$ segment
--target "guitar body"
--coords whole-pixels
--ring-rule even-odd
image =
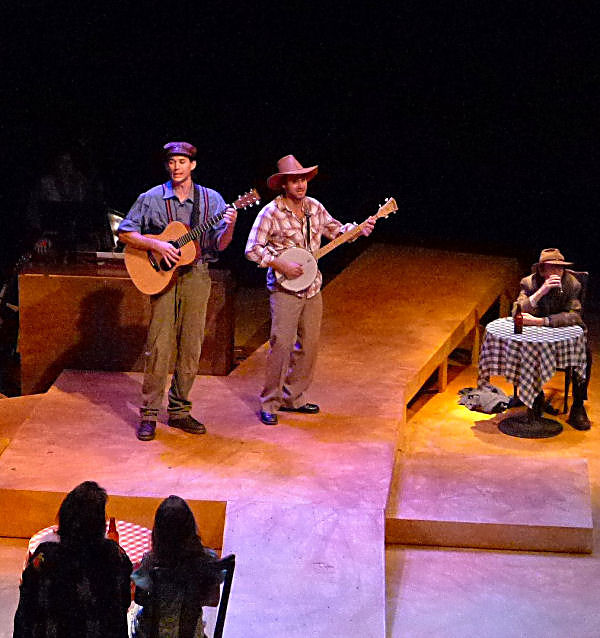
[[[308,251],[299,247],[292,247],[285,250],[280,253],[279,257],[287,261],[294,262],[300,265],[303,269],[302,275],[293,279],[288,279],[281,273],[277,273],[277,279],[279,284],[288,291],[298,292],[308,288],[317,276],[318,268],[316,258]]]
[[[136,287],[142,292],[149,295],[157,294],[164,290],[170,283],[177,267],[191,263],[196,259],[197,249],[195,241],[191,241],[180,247],[181,256],[176,266],[168,270],[164,270],[160,267],[162,256],[157,252],[137,249],[129,245],[125,246],[125,255],[124,259],[127,270]],[[177,240],[188,232],[189,228],[181,222],[175,221],[169,223],[163,232],[158,235],[144,235],[147,237],[169,242]],[[149,256],[149,252],[153,255],[155,265],[159,266],[158,271]]]
[[[143,235],[146,237],[174,243],[178,246],[181,252],[180,259],[174,267],[168,269],[160,253],[135,248],[127,243],[124,256],[126,268],[135,286],[142,292],[149,295],[157,294],[164,290],[170,283],[177,267],[192,263],[196,258],[198,249],[197,240],[207,230],[223,219],[228,207],[224,207],[222,211],[213,216],[191,229],[184,223],[177,221],[171,221],[160,235]],[[256,189],[251,189],[228,206],[237,210],[260,203],[260,197]]]

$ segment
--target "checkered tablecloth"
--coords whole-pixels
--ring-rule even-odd
[[[525,405],[531,408],[536,397],[542,389],[543,385],[551,379],[557,369],[571,366],[581,378],[585,379],[586,355],[586,341],[583,329],[579,326],[572,326],[556,328],[533,326],[523,326],[523,334],[514,334],[513,318],[505,317],[495,320],[487,325],[479,359],[478,384],[481,385],[489,381],[490,376],[501,375],[516,386],[518,396]]]
[[[117,520],[116,527],[119,534],[119,544],[127,554],[134,566],[139,562],[145,552],[149,551],[151,542],[151,530],[147,528],[127,521]],[[39,531],[30,538],[28,546],[28,558],[32,555],[40,543],[50,541],[59,542],[59,537],[56,532],[57,526],[50,526]]]

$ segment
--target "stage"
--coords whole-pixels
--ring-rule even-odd
[[[475,367],[452,362],[454,351],[477,353],[482,316],[506,311],[520,275],[515,260],[480,255],[374,244],[324,289],[324,318],[318,368],[310,398],[322,407],[318,416],[281,413],[278,427],[264,426],[257,417],[266,345],[262,345],[226,376],[199,376],[193,390],[195,413],[206,423],[208,434],[195,437],[166,427],[163,413],[154,442],[142,443],[135,438],[140,372],[64,371],[46,394],[0,401],[11,407],[0,415],[0,436],[10,440],[0,459],[0,536],[25,538],[52,521],[63,495],[82,480],[95,479],[109,491],[109,514],[150,526],[157,502],[169,494],[181,495],[193,505],[205,543],[237,555],[237,567],[225,630],[227,636],[372,636],[481,635],[481,626],[458,625],[446,634],[437,623],[453,614],[450,606],[442,612],[443,596],[456,597],[455,606],[474,600],[472,591],[460,602],[460,580],[507,561],[543,572],[555,561],[599,570],[593,555],[517,554],[497,551],[410,549],[398,543],[590,553],[593,547],[591,503],[599,478],[597,429],[580,433],[566,426],[562,435],[547,441],[515,440],[498,432],[497,418],[471,412],[457,404],[457,389],[474,384]],[[250,309],[244,331],[252,335],[268,318]],[[518,499],[523,480],[530,480],[538,499]],[[478,502],[470,476],[491,487]],[[453,501],[453,511],[437,506]],[[442,588],[436,594],[435,572]],[[423,386],[438,393],[420,393]],[[501,506],[489,508],[490,498]],[[457,575],[452,583],[447,570]]]

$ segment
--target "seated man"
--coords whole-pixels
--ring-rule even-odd
[[[522,279],[520,283],[520,293],[513,307],[513,316],[516,311],[516,305],[520,303],[523,315],[523,325],[533,325],[555,327],[579,325],[586,329],[581,317],[581,304],[580,300],[581,284],[573,275],[565,271],[565,267],[573,265],[566,261],[558,249],[548,248],[541,251],[540,258],[535,273]],[[587,363],[585,380],[579,378],[578,374],[573,374],[573,402],[567,422],[577,430],[588,430],[591,426],[583,403],[587,396],[587,388],[591,371],[592,358],[590,347],[586,346]],[[541,401],[543,406],[543,392]]]

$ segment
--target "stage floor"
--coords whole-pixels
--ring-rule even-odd
[[[319,416],[284,414],[275,429],[262,425],[256,415],[266,347],[261,347],[227,377],[199,377],[193,391],[195,406],[209,433],[196,437],[159,425],[156,441],[141,443],[134,438],[141,376],[135,373],[67,372],[40,398],[0,458],[1,520],[23,528],[36,524],[34,510],[17,522],[15,502],[37,502],[36,512],[52,518],[61,495],[82,480],[93,478],[108,489],[116,516],[136,510],[136,521],[149,524],[156,499],[174,492],[196,503],[205,541],[239,555],[226,631],[230,636],[403,636],[480,635],[488,596],[494,597],[493,584],[503,565],[550,572],[546,559],[576,565],[595,558],[388,547],[384,552],[385,512],[396,454],[459,454],[588,457],[593,497],[597,496],[598,465],[587,453],[600,448],[595,432],[573,434],[568,425],[562,435],[546,442],[515,440],[500,434],[488,418],[456,407],[457,389],[473,383],[473,368],[450,366],[447,391],[432,396],[424,395],[409,405],[405,422],[406,404],[425,373],[438,365],[438,353],[468,332],[469,322],[507,286],[514,284],[514,263],[482,256],[374,246],[326,287],[323,344],[311,399],[322,405]],[[501,599],[507,604],[522,604],[506,575]],[[16,574],[12,582],[7,604],[15,604]],[[492,579],[484,588],[474,575],[484,573]],[[432,292],[444,288],[437,305]],[[457,609],[462,609],[470,622],[462,622]],[[432,573],[440,581],[439,594]]]

